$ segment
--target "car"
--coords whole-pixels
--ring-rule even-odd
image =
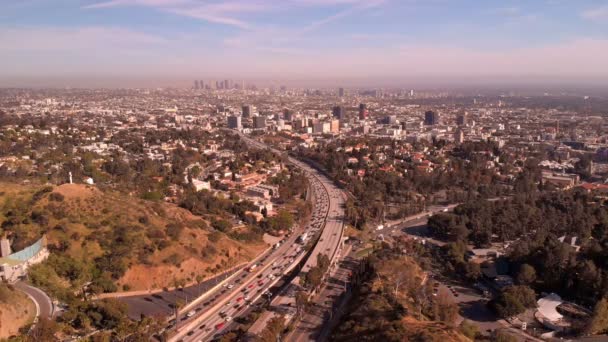
[[[227,287],[229,289],[231,289],[235,286],[233,284],[229,284]]]
[[[222,323],[217,324],[215,327],[216,330],[218,330],[222,329],[225,325],[226,324],[222,322]]]
[[[226,301],[228,302],[224,305],[229,306],[231,305],[230,301]]]
[[[194,331],[189,331],[187,334],[187,336],[192,336],[194,333]]]
[[[253,284],[248,285],[249,290],[250,289],[254,287],[256,285],[252,283]]]
[[[232,317],[231,316],[227,316],[225,319],[226,322],[230,322],[232,319]]]
[[[239,297],[236,299],[237,303],[243,300],[243,297]]]
[[[205,329],[206,328],[206,324],[202,324],[199,328],[201,330]]]

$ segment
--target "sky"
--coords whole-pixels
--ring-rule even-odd
[[[0,0],[0,86],[102,86],[191,85],[194,79],[270,80],[327,84],[404,84],[454,82],[512,82],[516,83],[549,82],[608,83],[608,0],[268,0]]]

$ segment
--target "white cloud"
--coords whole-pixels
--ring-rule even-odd
[[[603,20],[608,21],[608,6],[601,6],[603,7],[599,7],[591,9],[586,10],[581,13],[581,16],[586,19],[590,20],[597,21]]]
[[[156,45],[167,42],[164,38],[144,33],[116,27],[87,27],[73,28],[37,27],[35,28],[10,28],[0,30],[0,46],[2,46],[4,51],[72,51],[78,49],[85,49],[102,50],[108,48],[136,49]]]

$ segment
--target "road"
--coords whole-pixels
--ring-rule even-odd
[[[312,300],[313,304],[309,310],[305,312],[285,340],[298,342],[311,341],[326,341],[330,332],[330,321],[334,320],[341,300],[350,285],[351,274],[355,271],[358,266],[358,262],[353,258],[347,256],[340,261],[337,266],[330,272],[324,285],[317,295]],[[348,250],[344,252],[348,255]]]
[[[323,253],[331,257],[336,254],[341,241],[342,231],[342,196],[337,192],[328,191],[327,187],[331,181],[309,166],[294,159],[290,158],[291,163],[304,170],[309,180],[313,196],[313,212],[309,224],[285,239],[277,249],[271,251],[251,264],[257,267],[250,272],[245,269],[232,274],[228,286],[209,291],[203,295],[204,299],[182,311],[177,321],[170,321],[167,328],[177,327],[177,332],[169,341],[194,341],[209,340],[229,330],[234,318],[238,317],[249,311],[250,307],[256,304],[267,291],[284,277],[306,254],[300,239],[305,231],[310,237],[321,230],[321,236],[304,268],[316,265],[316,255]],[[267,147],[242,135],[245,141],[252,145],[262,148]]]
[[[16,288],[25,293],[32,299],[33,299],[37,307],[38,313],[37,317],[44,318],[51,318],[54,313],[54,307],[52,302],[50,298],[46,293],[41,290],[37,288],[20,281],[15,284]]]

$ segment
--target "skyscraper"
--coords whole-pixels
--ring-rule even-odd
[[[439,113],[438,113],[434,111],[426,111],[425,114],[424,124],[430,126],[436,125],[439,124],[439,118],[440,120]]]
[[[262,116],[258,116],[254,117],[254,128],[257,129],[265,129],[266,127],[266,117]]]
[[[344,97],[345,93],[344,88],[339,88],[339,89],[338,93],[339,97]]]
[[[194,89],[196,90],[200,89],[199,81],[197,80],[195,80],[194,83]]]
[[[239,129],[239,131],[242,127],[241,118],[240,116],[233,115],[231,116],[228,117],[227,125],[228,123],[228,128],[235,129]]]
[[[367,119],[368,116],[367,105],[363,103],[362,102],[359,106],[359,118],[360,120],[364,120]]]
[[[460,144],[462,144],[464,141],[464,133],[461,129],[457,129],[454,134],[454,139],[455,143]]]
[[[230,89],[230,81],[228,80],[224,80],[224,84],[223,88],[226,89]]]
[[[199,88],[201,89],[205,89],[205,85],[203,81],[204,80],[199,80]]]
[[[465,126],[467,123],[467,117],[466,113],[459,113],[456,118],[456,124],[459,126]]]
[[[242,106],[242,117],[245,118],[249,118],[251,115],[251,106],[247,105],[243,105],[245,106]]]
[[[284,120],[288,122],[294,121],[293,120],[293,111],[288,109],[284,109],[284,113],[283,111],[284,116]]]
[[[345,112],[343,107],[341,106],[334,106],[332,110],[333,117],[337,118],[337,119],[341,120],[345,118]]]

